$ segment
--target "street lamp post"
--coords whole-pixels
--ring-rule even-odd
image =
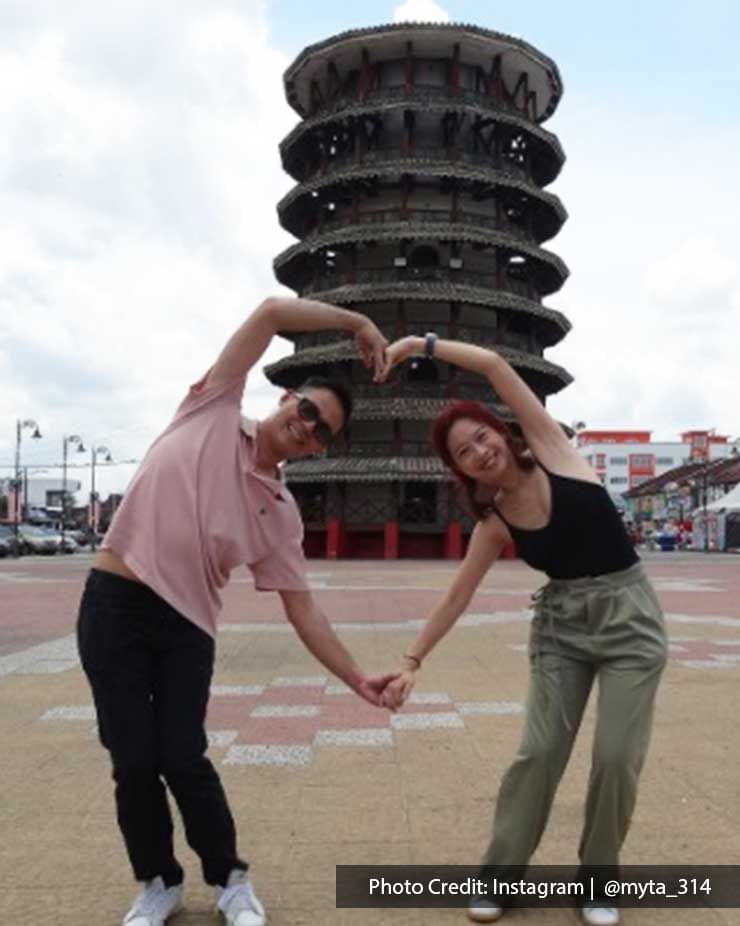
[[[703,534],[703,552],[707,553],[710,551],[708,513],[708,476],[710,467],[712,461],[706,460],[702,464],[700,472],[695,472],[692,476],[691,484],[696,493],[694,505],[697,512],[700,506],[702,510]]]
[[[76,445],[79,452],[85,452],[85,448],[82,439],[79,435],[75,434],[63,437],[63,467],[62,490],[61,517],[61,552],[64,552],[65,533],[66,525],[66,506],[67,484],[67,464],[68,446],[71,442]]]
[[[106,446],[101,445],[97,447],[93,444],[91,450],[91,482],[90,505],[90,524],[92,529],[91,542],[91,549],[94,553],[96,549],[96,538],[98,525],[98,521],[96,508],[97,498],[95,483],[95,476],[98,453],[106,454],[105,462],[112,462],[112,457],[110,452]]]
[[[708,512],[707,506],[708,500],[708,471],[709,461],[706,461],[702,471],[702,501],[703,511],[704,533],[704,552],[709,553],[709,535]]]
[[[14,476],[14,555],[19,555],[19,526],[21,509],[20,500],[21,483],[20,470],[20,458],[22,431],[25,428],[34,428],[32,439],[40,439],[42,436],[36,422],[32,419],[26,419],[22,420],[18,419],[16,423],[15,471]]]

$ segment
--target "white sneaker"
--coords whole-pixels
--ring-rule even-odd
[[[162,926],[168,918],[180,908],[182,902],[183,888],[182,884],[167,888],[164,883],[162,878],[159,876],[145,883],[144,889],[136,899],[133,905],[123,920],[123,926]]]
[[[467,915],[470,920],[477,923],[491,923],[496,921],[504,914],[504,909],[493,901],[483,897],[474,897],[471,901],[467,908]]]
[[[256,896],[246,872],[239,869],[234,869],[229,876],[227,884],[224,888],[216,887],[217,906],[222,913],[228,926],[264,926],[266,919],[264,908]]]
[[[619,914],[617,909],[613,907],[592,905],[583,907],[581,912],[584,922],[590,926],[618,926],[619,922]]]

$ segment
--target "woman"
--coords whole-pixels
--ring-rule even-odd
[[[547,574],[549,582],[535,597],[535,613],[530,636],[530,681],[524,732],[519,751],[503,779],[496,808],[492,839],[484,858],[484,866],[523,866],[530,860],[544,831],[558,782],[566,766],[592,684],[598,678],[599,694],[593,756],[579,856],[583,867],[616,865],[636,800],[636,785],[649,741],[654,698],[668,650],[661,609],[614,506],[590,465],[571,445],[563,431],[516,372],[496,352],[430,335],[400,339],[388,349],[384,376],[405,359],[423,352],[487,378],[497,397],[511,409],[519,422],[528,451],[519,446],[506,425],[476,402],[455,402],[436,419],[433,434],[434,448],[461,483],[477,522],[465,558],[444,599],[435,607],[403,659],[401,676],[383,693],[388,707],[398,708],[409,695],[424,659],[463,612],[480,582],[505,547],[513,542],[524,561]],[[595,926],[618,924],[618,911],[603,900],[582,909],[584,921]],[[494,922],[504,910],[490,899],[479,898],[467,910],[475,922]]]

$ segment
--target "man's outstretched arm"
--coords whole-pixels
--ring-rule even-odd
[[[381,696],[387,684],[398,676],[398,672],[384,675],[366,676],[357,665],[349,652],[340,641],[326,617],[316,605],[310,592],[306,591],[280,591],[280,595],[284,606],[286,615],[304,645],[318,661],[359,695],[375,706],[381,706]]]
[[[365,365],[378,377],[383,370],[387,341],[371,320],[362,314],[317,301],[298,298],[270,297],[262,302],[229,339],[207,377],[207,386],[230,382],[246,374],[261,358],[275,335],[281,332],[339,329],[354,335],[358,350]]]

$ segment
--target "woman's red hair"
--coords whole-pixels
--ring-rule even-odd
[[[531,470],[535,464],[531,456],[525,454],[526,448],[521,438],[515,437],[507,424],[482,404],[469,400],[459,400],[448,405],[435,419],[432,431],[432,443],[437,454],[448,468],[452,471],[462,487],[468,506],[477,519],[482,519],[489,512],[490,506],[477,497],[477,481],[463,473],[458,467],[449,450],[448,439],[451,428],[458,420],[467,419],[479,422],[497,431],[503,438],[517,466],[524,471]]]

